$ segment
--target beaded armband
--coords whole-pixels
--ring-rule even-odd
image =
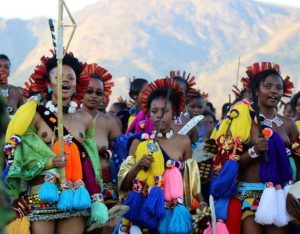
[[[103,200],[103,195],[99,193],[96,193],[92,195],[91,196],[92,203],[97,202],[103,202],[104,198]]]
[[[249,147],[248,152],[249,156],[254,159],[255,158],[259,157],[259,155],[255,152],[254,147],[254,146],[250,148]]]

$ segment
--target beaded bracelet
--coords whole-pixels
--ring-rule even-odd
[[[250,148],[249,147],[248,152],[249,156],[254,159],[260,156],[255,152],[254,147],[254,146]]]
[[[91,194],[91,198],[92,202],[103,202],[103,195],[100,193],[96,193],[92,195]]]

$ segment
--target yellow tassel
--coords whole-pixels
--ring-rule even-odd
[[[11,120],[8,126],[6,134],[6,142],[10,142],[9,141],[12,135],[16,135],[21,136],[26,132],[32,121],[34,117],[36,112],[36,108],[38,104],[38,101],[34,99],[31,99],[19,108]]]
[[[137,174],[137,178],[144,180],[149,187],[154,186],[154,177],[163,175],[165,168],[164,169],[164,164],[165,164],[163,155],[161,150],[158,151],[153,153],[154,161],[151,165],[151,167],[146,171],[142,170]],[[152,140],[150,141],[144,141],[139,144],[136,150],[135,157],[136,155],[136,161],[138,162],[143,156],[144,155],[148,153],[148,151],[147,144],[153,142]]]
[[[250,131],[252,122],[249,109],[250,109],[250,104],[242,101],[240,102],[234,106],[231,112],[232,113],[234,112],[239,114],[232,120],[232,122],[230,126],[230,131],[233,138],[234,139],[235,139],[240,136],[242,143],[248,143],[248,142],[250,138]]]
[[[215,138],[213,139],[218,139],[219,137],[223,135],[227,135],[228,130],[231,123],[231,119],[227,118],[225,119],[224,119],[220,125],[218,130],[216,134],[215,133]]]
[[[27,217],[27,216],[22,217],[24,218],[18,218],[13,221],[7,225],[6,230],[7,234],[30,234],[30,222]]]
[[[217,133],[218,131],[216,127],[215,127],[212,132],[210,138],[211,139],[212,139],[216,140],[217,138],[216,139]]]

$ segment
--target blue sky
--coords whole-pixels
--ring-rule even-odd
[[[40,16],[45,16],[51,18],[56,18],[57,14],[57,6],[58,0],[8,0],[2,2],[0,9],[0,18],[17,18],[28,19]],[[88,5],[101,0],[65,0],[68,7],[71,12],[74,12],[83,8]],[[256,0],[259,1],[269,2],[271,3],[288,5],[295,6],[300,8],[300,0]],[[213,0],[216,1],[223,1],[221,0]],[[240,0],[243,1],[250,1],[248,0]]]

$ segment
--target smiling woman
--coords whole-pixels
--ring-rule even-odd
[[[289,188],[291,181],[296,179],[294,156],[288,148],[292,148],[292,143],[298,139],[298,133],[292,120],[278,114],[276,108],[282,96],[291,94],[292,84],[287,77],[284,81],[280,74],[279,65],[268,62],[255,63],[246,70],[248,78],[243,78],[251,89],[253,102],[245,99],[233,105],[219,128],[216,139],[219,145],[219,150],[214,161],[214,174],[211,185],[212,195],[217,198],[217,203],[222,199],[221,205],[216,205],[216,218],[225,221],[230,233],[239,233],[239,229],[236,225],[242,219],[241,229],[242,233],[288,233],[287,226],[290,220],[286,213],[285,203],[286,197],[285,193]],[[235,184],[239,173],[239,185]],[[242,215],[234,216],[234,213],[242,212]],[[223,211],[228,209],[228,213]]]
[[[58,154],[57,125],[57,64],[56,53],[51,58],[43,56],[41,60],[41,64],[37,66],[26,84],[26,89],[24,93],[30,99],[17,112],[8,127],[6,138],[6,156],[10,161],[8,174],[6,178],[9,194],[15,205],[14,209],[19,217],[26,216],[31,222],[31,233],[83,233],[85,225],[85,217],[91,216],[90,222],[105,223],[108,217],[106,206],[102,203],[103,199],[101,192],[102,186],[102,180],[100,172],[100,161],[95,140],[93,136],[93,124],[92,119],[87,113],[80,111],[78,107],[81,103],[89,82],[89,77],[82,72],[85,65],[78,60],[72,53],[66,53],[63,59],[62,80],[64,142],[64,154]],[[65,173],[65,178],[59,177],[59,170]],[[46,104],[38,103],[42,95]],[[24,204],[19,206],[21,199]],[[24,187],[19,184],[24,181]],[[33,93],[38,95],[32,97]],[[12,149],[16,149],[15,153]]]

